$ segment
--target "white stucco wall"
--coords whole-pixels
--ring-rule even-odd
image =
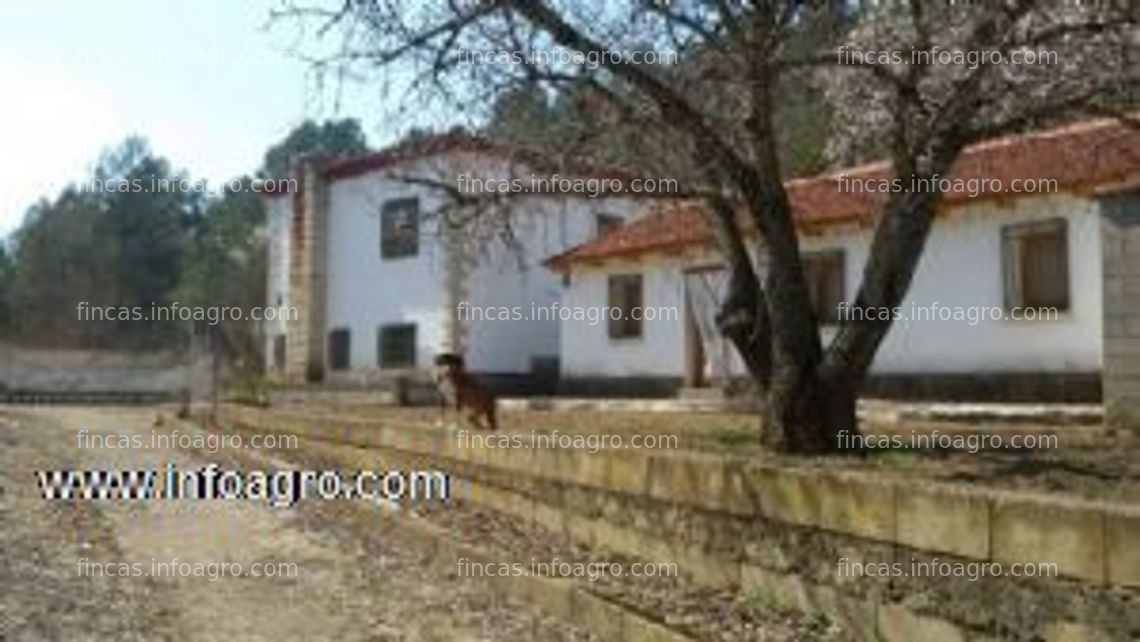
[[[593,311],[596,321],[566,321],[562,323],[561,346],[562,376],[681,376],[684,370],[683,280],[682,264],[656,257],[641,263],[627,261],[615,262],[604,269],[573,272],[563,303],[570,309],[581,309],[586,315]],[[597,312],[607,305],[609,275],[641,273],[643,277],[643,306],[673,308],[677,310],[676,321],[644,321],[642,337],[611,340],[604,313]]]
[[[381,325],[413,322],[417,327],[417,366],[426,367],[445,346],[447,315],[459,313],[450,307],[446,290],[447,251],[434,216],[443,194],[434,187],[409,183],[406,178],[412,176],[454,181],[457,173],[470,171],[477,177],[519,177],[520,169],[478,154],[461,153],[409,162],[390,169],[332,181],[328,187],[328,249],[325,341],[332,329],[350,330],[350,377],[378,372],[378,332]],[[518,310],[522,318],[477,320],[478,316],[461,317],[468,368],[477,371],[499,373],[526,373],[535,357],[558,357],[560,324],[556,318],[536,319],[531,311],[559,300],[563,295],[562,279],[541,264],[546,259],[594,237],[596,213],[630,218],[637,206],[628,200],[542,197],[514,200],[510,224],[523,253],[518,255],[497,241],[469,250],[474,262],[467,267],[461,300],[474,307]],[[421,214],[419,251],[414,257],[383,259],[380,253],[380,209],[387,200],[418,196]],[[290,198],[270,199],[268,299],[274,305],[278,293],[288,306],[288,282]],[[266,351],[272,361],[272,335],[284,333],[284,323],[268,327]],[[325,370],[334,379],[344,374]]]
[[[984,202],[956,210],[936,222],[903,307],[904,314],[914,305],[928,306],[936,302],[945,308],[980,306],[999,309],[1003,304],[1001,226],[1031,220],[1065,217],[1068,221],[1070,292],[1071,308],[1055,321],[980,320],[976,323],[952,320],[899,320],[893,325],[871,368],[876,373],[1058,372],[1095,372],[1101,368],[1102,290],[1098,206],[1091,200],[1065,195],[1021,199],[1010,203]],[[643,338],[610,340],[603,325],[563,322],[561,349],[565,377],[653,375],[683,376],[685,360],[683,312],[678,322],[645,321]],[[638,272],[644,274],[644,306],[676,306],[683,310],[683,267],[708,261],[708,257],[675,258],[657,255],[635,263],[626,261],[575,270],[566,297],[567,305],[606,306],[606,278],[611,273]],[[803,251],[845,248],[847,300],[855,299],[873,232],[868,229],[852,229],[803,238]],[[822,329],[825,343],[834,330]]]
[[[419,197],[421,214],[438,207],[438,196],[434,191],[408,183],[386,171],[331,182],[328,194],[328,241],[326,333],[343,328],[350,331],[350,370],[378,370],[378,335],[381,324],[416,323],[416,364],[423,366],[430,364],[442,338],[443,271],[444,260],[434,221],[425,217],[420,223],[419,250],[413,257],[381,258],[381,207],[389,200],[410,197]],[[400,169],[409,173],[424,170],[417,164]]]
[[[491,318],[486,313],[476,316],[465,313],[467,330],[465,345],[469,367],[474,370],[497,373],[524,373],[530,371],[534,357],[558,358],[560,353],[560,331],[559,310],[551,305],[561,301],[564,292],[561,275],[553,273],[542,264],[542,260],[594,238],[596,214],[603,213],[627,218],[635,206],[627,201],[580,198],[563,200],[543,197],[520,202],[513,229],[524,249],[521,255],[506,250],[504,246],[495,246],[469,278],[467,302],[502,313],[510,310],[509,319]]]

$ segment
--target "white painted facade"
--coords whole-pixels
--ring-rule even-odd
[[[878,374],[955,373],[1098,373],[1102,366],[1102,271],[1099,205],[1093,200],[1064,193],[1005,201],[978,201],[955,209],[936,221],[901,313],[910,316],[915,307],[936,304],[944,309],[985,307],[996,312],[1003,308],[1002,227],[1011,224],[1062,217],[1068,221],[1070,307],[1053,321],[1036,321],[984,318],[975,322],[930,318],[950,313],[927,308],[925,320],[905,318],[895,322],[877,355],[871,371]],[[564,296],[566,306],[606,306],[608,275],[637,273],[643,275],[643,306],[674,308],[680,312],[668,320],[645,320],[639,339],[610,339],[605,323],[564,322],[562,326],[562,377],[567,378],[654,376],[683,377],[686,366],[684,270],[718,262],[714,254],[677,252],[670,255],[652,254],[633,260],[611,260],[601,264],[571,265],[571,285]],[[802,238],[802,251],[845,249],[845,299],[855,299],[873,231],[867,228],[844,228]],[[733,375],[743,373],[739,360],[733,353],[729,359]],[[825,325],[821,330],[825,345],[835,330]]]
[[[557,318],[534,320],[530,311],[562,299],[562,277],[547,270],[542,261],[595,237],[597,213],[627,218],[635,212],[629,200],[539,196],[517,199],[511,203],[510,225],[517,243],[509,248],[501,241],[462,230],[458,247],[450,246],[436,212],[446,195],[436,187],[408,182],[409,176],[441,181],[466,171],[482,177],[519,175],[519,167],[508,167],[503,161],[470,152],[459,152],[420,159],[355,176],[331,180],[327,185],[327,265],[324,334],[340,329],[349,330],[349,371],[331,372],[326,351],[326,376],[362,380],[379,374],[379,329],[383,325],[412,323],[416,326],[416,368],[429,367],[437,353],[451,350],[451,323],[456,325],[469,370],[507,375],[528,373],[536,360],[558,359],[561,326]],[[381,209],[389,200],[418,197],[421,211],[419,249],[414,256],[392,259],[381,256]],[[269,247],[268,300],[289,305],[289,252],[292,198],[277,198],[269,201]],[[266,324],[266,363],[271,370],[278,367],[273,352],[274,337],[285,332],[284,322]],[[461,276],[455,289],[447,274],[456,268]]]

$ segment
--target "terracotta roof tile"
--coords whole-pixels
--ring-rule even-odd
[[[462,153],[475,153],[519,163],[537,172],[565,173],[572,176],[607,178],[619,178],[626,181],[640,177],[635,173],[620,168],[608,167],[579,160],[548,155],[529,149],[494,140],[461,130],[439,134],[432,134],[400,143],[384,149],[357,157],[334,159],[318,164],[321,177],[330,182],[351,178],[397,166],[403,163],[442,155]],[[266,194],[270,197],[283,196],[286,192]]]
[[[1140,175],[1140,131],[1113,120],[1100,120],[1029,134],[1004,137],[972,146],[962,153],[949,176],[964,189],[953,189],[943,196],[950,205],[1010,192],[1014,180],[1056,179],[1059,191],[1094,190],[1100,186],[1134,184]],[[657,204],[645,215],[599,240],[584,244],[549,259],[546,263],[555,269],[574,262],[635,255],[712,241],[705,222],[703,204],[695,201],[674,202]],[[892,178],[888,164],[881,162],[786,182],[786,186],[797,223],[803,228],[870,221],[877,215],[888,194],[881,192],[854,192],[840,190],[839,176],[861,180],[884,180]],[[980,190],[968,187],[971,179]]]

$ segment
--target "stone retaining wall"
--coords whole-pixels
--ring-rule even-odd
[[[696,581],[831,615],[868,640],[1131,640],[1140,630],[1140,511],[1136,507],[962,486],[904,483],[867,474],[796,467],[693,452],[465,449],[445,429],[381,427],[362,419],[306,417],[244,408],[227,408],[227,419],[256,429],[286,432],[334,445],[351,444],[395,464],[438,467],[472,481],[472,496],[494,508],[527,517],[587,544],[654,561],[673,561]],[[840,559],[862,562],[944,561],[949,562],[1054,563],[1061,577],[1052,579],[931,577],[849,578],[836,573]]]

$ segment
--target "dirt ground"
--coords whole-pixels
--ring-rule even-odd
[[[201,452],[164,449],[79,449],[76,431],[123,435],[150,433],[154,409],[64,408],[0,410],[0,641],[13,642],[56,640],[372,640],[590,640],[584,632],[549,618],[525,604],[499,598],[479,582],[456,577],[452,567],[443,567],[375,531],[359,534],[305,514],[306,503],[285,509],[254,502],[212,501],[51,501],[43,498],[36,481],[36,471],[63,469],[137,469],[174,463],[183,469],[203,466],[207,461]],[[276,577],[145,576],[152,562],[179,564],[241,563],[249,571],[254,563],[296,564],[295,574]],[[143,575],[123,577],[93,570],[111,568],[120,575],[124,568],[95,565],[138,563]]]
[[[227,469],[337,468],[304,450],[220,449],[211,454],[192,448],[78,448],[79,429],[93,436],[146,436],[171,430],[171,426],[151,428],[160,408],[0,407],[0,617],[0,641],[84,640],[183,640],[554,641],[594,640],[590,633],[492,591],[482,580],[459,577],[454,561],[432,556],[407,542],[408,530],[391,531],[391,521],[408,518],[404,513],[378,515],[354,502],[309,500],[285,509],[244,501],[51,501],[44,499],[35,479],[37,471],[64,469],[138,470],[175,464],[184,471],[213,462]],[[841,642],[846,635],[823,618],[723,592],[697,588],[681,578],[632,578],[607,577],[590,586],[598,594],[696,633],[703,639],[748,642]],[[587,550],[532,524],[455,499],[446,506],[418,508],[415,515],[445,532],[448,538],[511,559],[625,562]],[[283,577],[121,577],[80,571],[98,565],[176,561],[187,563],[239,562],[248,570],[253,563],[295,563],[297,574]],[[181,425],[183,432],[205,435],[192,427]]]
[[[520,602],[502,597],[480,581],[458,577],[454,567],[405,544],[381,520],[346,502],[310,501],[279,509],[257,502],[209,501],[50,501],[43,498],[36,481],[37,470],[163,468],[170,462],[185,470],[215,463],[232,468],[271,470],[318,464],[299,453],[224,449],[212,454],[193,449],[145,448],[78,448],[78,430],[94,435],[150,435],[157,414],[170,415],[170,408],[0,407],[0,641],[83,640],[589,640],[591,635]],[[1140,502],[1140,447],[1118,437],[1050,450],[966,453],[895,451],[860,457],[792,460],[801,465],[874,469],[888,474],[990,486],[1038,489],[1119,501]],[[711,640],[843,640],[827,623],[763,605],[742,603],[737,596],[696,591],[682,582],[632,583],[608,582],[594,588],[647,612],[668,613]],[[573,434],[678,435],[678,447],[723,451],[750,457],[770,457],[754,446],[754,416],[722,414],[510,412],[502,417],[506,431]],[[482,514],[459,503],[423,516],[471,543],[497,542],[513,553],[590,560],[595,554],[498,515]],[[169,562],[296,564],[296,576],[271,577],[115,576],[89,572],[97,564]],[[417,425],[441,421],[436,409],[339,408],[334,413],[369,416],[380,425]],[[307,412],[333,413],[333,409],[305,408]]]

